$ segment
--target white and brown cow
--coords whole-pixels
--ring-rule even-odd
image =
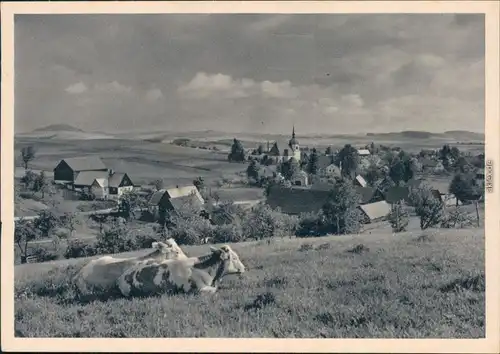
[[[214,293],[217,289],[216,284],[223,276],[230,274],[241,274],[245,272],[245,267],[237,254],[229,246],[225,245],[217,249],[210,245],[211,253],[205,256],[174,260],[166,260],[162,262],[157,262],[149,260],[137,264],[123,273],[118,280],[118,286],[123,296],[142,295],[151,295],[155,294],[184,292],[187,293],[195,291],[208,292]]]
[[[161,262],[170,259],[187,259],[186,255],[173,239],[169,239],[164,242],[153,242],[152,247],[154,251],[143,256],[126,258],[115,258],[111,256],[105,256],[91,261],[84,266],[76,275],[73,279],[74,284],[82,295],[95,291],[106,291],[116,287],[117,280],[126,270],[135,265],[150,260],[156,262]]]

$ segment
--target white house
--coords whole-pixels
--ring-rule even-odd
[[[107,199],[109,191],[108,190],[108,179],[104,178],[95,178],[93,182],[90,187],[90,192],[94,195],[96,199],[103,200]]]

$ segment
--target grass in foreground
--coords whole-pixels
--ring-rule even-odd
[[[15,306],[15,323],[17,332],[28,337],[233,337],[364,338],[369,337],[477,338],[485,336],[484,230],[449,230],[425,237],[421,233],[405,234],[393,236],[379,234],[276,241],[270,245],[264,242],[232,245],[249,269],[244,279],[225,277],[218,293],[212,295],[168,296],[128,299],[119,298],[78,304],[66,280],[75,268],[75,263],[56,263],[41,270],[24,266],[16,269]],[[184,247],[189,255],[199,255],[207,252],[208,246]]]

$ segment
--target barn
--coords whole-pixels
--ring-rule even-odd
[[[74,183],[78,177],[79,174],[83,172],[103,172],[104,174],[108,172],[108,168],[107,168],[102,160],[97,156],[86,156],[82,157],[77,157],[62,159],[54,169],[54,182],[57,183],[67,184],[68,183]],[[89,185],[93,182],[93,178],[92,180]]]

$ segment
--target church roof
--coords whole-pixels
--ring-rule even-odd
[[[299,141],[296,139],[295,134],[294,128],[293,126],[292,137],[289,141],[289,146],[292,147],[294,145],[299,145]]]

